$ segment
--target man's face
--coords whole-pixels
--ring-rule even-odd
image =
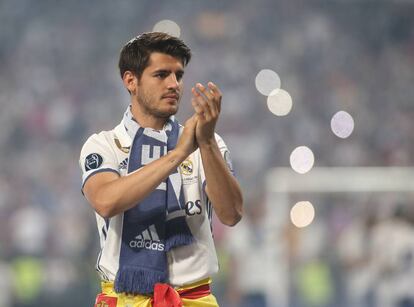
[[[184,72],[183,64],[179,59],[163,53],[154,52],[150,56],[149,64],[143,72],[141,77],[138,81],[136,92],[136,99],[141,110],[145,114],[159,118],[167,118],[178,111],[179,103],[182,95],[183,83],[182,79]]]

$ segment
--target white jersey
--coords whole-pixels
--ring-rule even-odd
[[[169,270],[169,283],[174,286],[181,286],[201,280],[210,276],[218,271],[218,262],[211,230],[212,208],[205,192],[205,175],[199,150],[195,150],[179,167],[181,175],[185,199],[186,219],[196,243],[175,248],[167,253]],[[86,142],[81,151],[79,163],[83,173],[83,187],[88,178],[100,172],[114,172],[122,176],[127,176],[129,150],[132,140],[122,123],[110,131],[105,131],[92,135]],[[103,280],[114,281],[119,265],[119,258],[120,254],[123,223],[123,212],[107,220],[96,214],[97,225],[100,236],[101,251],[98,257],[96,268]],[[216,140],[223,156],[233,173],[227,147],[221,137],[216,134]],[[137,233],[137,237],[151,240],[152,246],[156,246],[158,237],[150,227],[141,233]]]

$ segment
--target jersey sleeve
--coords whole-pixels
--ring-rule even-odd
[[[104,133],[95,134],[88,138],[88,139],[83,146],[80,154],[79,165],[82,171],[82,190],[87,180],[94,175],[101,172],[114,172],[119,174],[119,171],[117,158],[110,145],[103,134]]]

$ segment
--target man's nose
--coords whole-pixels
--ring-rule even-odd
[[[168,84],[167,85],[169,89],[178,89],[179,87],[179,81],[177,79],[176,75],[172,73],[172,75],[171,73],[167,79]]]

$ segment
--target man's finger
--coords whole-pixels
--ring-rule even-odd
[[[193,98],[198,105],[202,110],[202,114],[203,113],[206,120],[209,120],[212,116],[209,104],[208,105],[207,99],[198,92],[197,91],[194,87],[192,90],[193,94]],[[197,113],[199,113],[198,111]]]
[[[197,88],[203,95],[200,94],[200,97],[206,102],[208,110],[208,115],[212,117],[216,117],[218,112],[218,108],[217,104],[216,99],[213,94],[200,83],[197,83],[196,86]],[[205,96],[205,97],[203,96],[204,94]]]
[[[215,94],[211,91],[205,87],[200,83],[197,83],[196,86],[197,90],[199,90],[202,94],[206,96],[207,99],[213,99],[215,98]]]
[[[221,97],[222,95],[221,91],[218,86],[213,83],[214,82],[209,81],[208,84],[207,84],[211,92],[215,94],[216,95]]]
[[[196,117],[198,116],[201,120],[205,120],[204,111],[203,109],[197,101],[195,97],[194,96],[191,100],[192,105],[195,111],[197,116]],[[193,87],[192,89],[193,95],[195,91],[195,90]]]
[[[209,91],[213,94],[216,99],[217,103],[218,112],[220,112],[221,108],[221,101],[222,95],[221,91],[218,87],[218,86],[213,83],[214,82],[210,82],[212,81],[208,82]]]
[[[192,105],[194,109],[197,114],[203,114],[203,110],[195,99],[196,98],[192,98],[191,101]]]
[[[210,112],[211,116],[215,117],[216,115],[217,117],[218,109],[217,100],[216,96],[213,92],[206,88],[200,83],[198,83],[196,84],[197,90],[199,90],[204,96],[205,94],[205,101],[207,102]]]

